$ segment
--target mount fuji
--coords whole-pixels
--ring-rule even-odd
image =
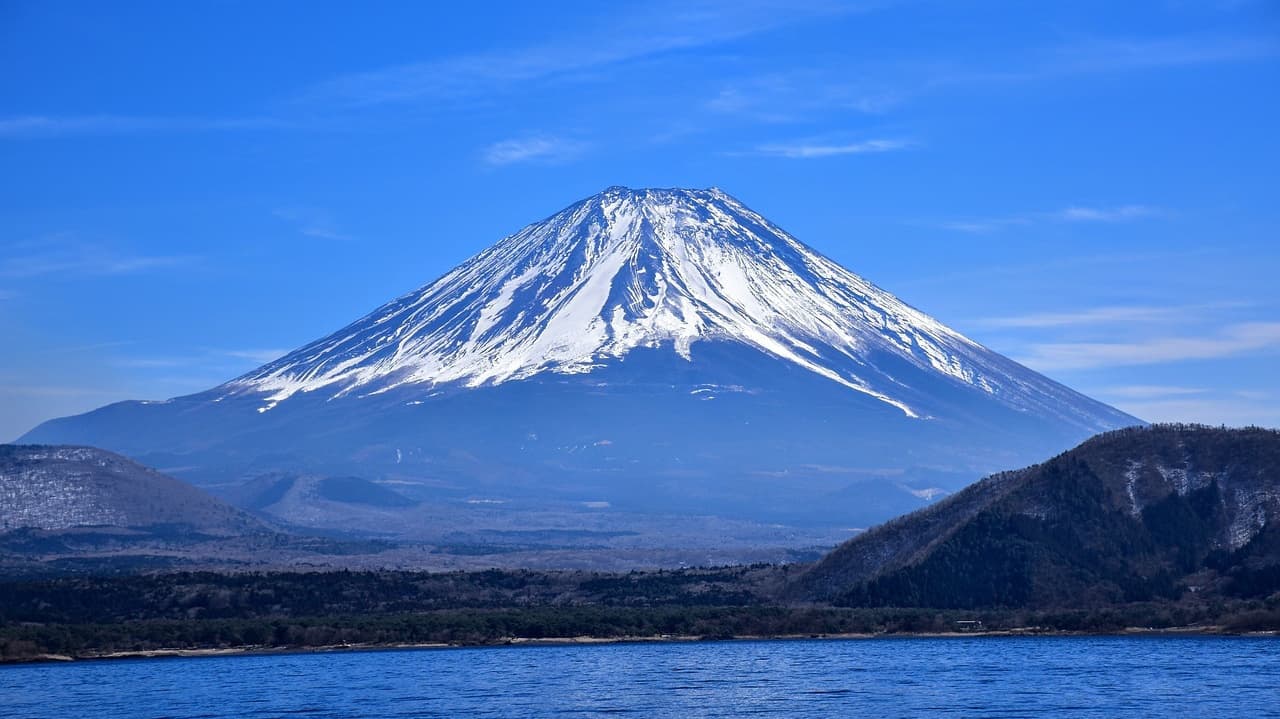
[[[1140,421],[1063,386],[968,339],[827,258],[720,190],[612,188],[512,234],[430,284],[390,302],[340,330],[209,391],[159,402],[125,402],[42,424],[20,440],[24,442],[91,444],[122,453],[200,484],[218,484],[275,471],[345,474],[386,482],[454,519],[480,507],[492,518],[505,511],[512,527],[553,508],[636,517],[706,516],[798,526],[862,526],[919,506],[988,472],[1038,461],[1098,432]]]

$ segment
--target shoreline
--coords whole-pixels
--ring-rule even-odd
[[[747,635],[727,637],[709,637],[693,635],[537,637],[513,637],[474,643],[406,643],[325,645],[312,647],[258,646],[193,648],[164,648],[77,655],[41,654],[28,657],[0,659],[0,666],[150,659],[165,659],[400,651],[556,646],[590,646],[595,645],[773,641],[935,639],[993,638],[1119,637],[1231,637],[1280,638],[1280,631],[1232,632],[1218,626],[1188,626],[1184,627],[1156,628],[1133,627],[1107,632],[1069,631],[1030,627],[984,631],[958,632],[835,633],[829,634]]]

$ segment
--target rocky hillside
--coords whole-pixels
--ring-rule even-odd
[[[185,528],[209,534],[233,535],[265,529],[258,520],[192,486],[113,453],[88,447],[31,445],[0,445],[0,532],[22,529],[60,530],[81,527],[158,527]]]
[[[874,528],[837,548],[794,585],[797,596],[851,605],[969,608],[1003,606],[1084,606],[1153,599],[1174,599],[1197,593],[1220,593],[1231,596],[1264,596],[1280,590],[1280,432],[1256,428],[1233,430],[1179,424],[1120,430],[1102,434],[1042,464],[991,476],[935,505]]]

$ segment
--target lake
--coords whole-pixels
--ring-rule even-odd
[[[585,717],[623,714],[658,717],[874,717],[907,716],[1255,717],[1280,716],[1280,639],[1227,637],[976,637],[534,646],[121,660],[0,667],[0,713],[7,717],[344,717]]]

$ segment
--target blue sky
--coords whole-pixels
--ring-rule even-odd
[[[359,11],[334,3],[60,3],[0,1],[0,419],[0,439],[12,439],[39,421],[127,398],[165,398],[208,388],[347,323],[394,296],[426,283],[498,239],[608,185],[722,187],[809,244],[969,336],[1061,381],[1147,419],[1280,426],[1280,3],[1259,1],[734,3],[365,3]]]

